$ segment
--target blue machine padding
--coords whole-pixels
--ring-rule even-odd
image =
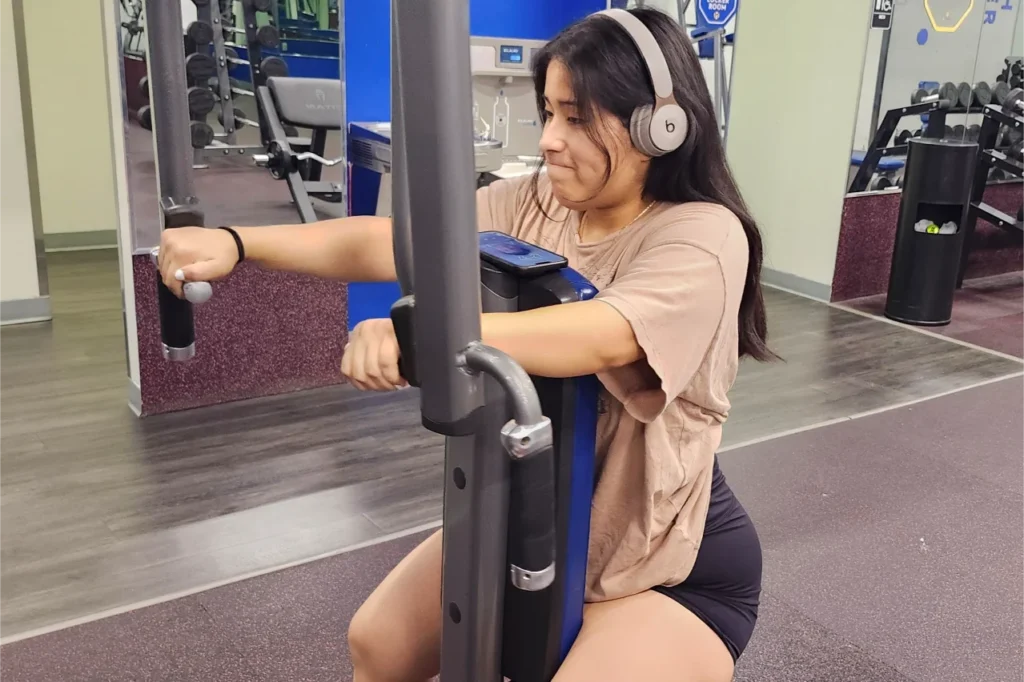
[[[353,216],[375,216],[381,179],[381,175],[369,169],[359,166],[352,165],[350,169],[350,185],[355,191],[350,192],[350,200],[349,213]]]
[[[565,572],[566,577],[561,641],[561,657],[564,661],[578,634],[582,625],[589,542],[591,507],[595,478],[595,452],[598,412],[597,408],[600,383],[595,375],[574,378],[576,396],[571,491]],[[578,272],[566,267],[560,273],[576,290],[580,301],[591,300],[597,293],[597,289]]]
[[[348,288],[348,328],[350,332],[359,322],[369,319],[389,318],[391,305],[401,297],[400,286],[396,283],[349,283]]]
[[[889,157],[881,157],[877,164],[877,170],[882,171],[894,171],[903,168],[905,164],[905,160],[901,158]],[[851,153],[851,165],[857,167],[862,164],[867,152],[857,150]]]

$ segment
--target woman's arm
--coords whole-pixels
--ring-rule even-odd
[[[631,326],[614,307],[598,300],[594,300],[510,313],[487,313],[482,316],[482,342],[503,351],[512,357],[530,374],[556,378],[582,376],[630,364],[644,357]]]
[[[348,282],[377,282],[394,281],[396,277],[393,253],[391,219],[372,216],[359,216],[321,221],[313,224],[235,228],[244,244],[247,258],[269,269],[283,270],[342,280]]]
[[[271,269],[290,271],[346,281],[367,282],[395,281],[396,275],[392,247],[391,221],[387,218],[365,216],[328,220],[312,224],[235,228],[243,245],[246,259]],[[232,237],[226,230],[186,227],[164,230],[161,235],[159,266],[163,281],[177,295],[181,295],[182,281],[212,281],[228,276],[238,261],[238,250]]]

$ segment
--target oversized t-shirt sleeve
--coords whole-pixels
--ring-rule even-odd
[[[521,207],[529,187],[528,183],[530,176],[521,177],[498,180],[477,190],[476,197],[478,228],[479,232],[490,231],[496,231],[514,235],[514,228],[517,214]]]
[[[700,247],[682,240],[667,240],[643,250],[597,298],[616,309],[629,323],[646,358],[630,365],[600,373],[599,378],[610,393],[619,400],[633,417],[643,422],[650,422],[659,416],[668,404],[683,392],[700,368],[719,332],[726,305],[726,282],[718,256]]]

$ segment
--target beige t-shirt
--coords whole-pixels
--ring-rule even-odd
[[[547,175],[541,175],[537,189],[548,220],[534,203],[530,176],[496,182],[477,191],[479,229],[501,231],[560,254],[599,289],[598,299],[612,306],[629,322],[647,359],[599,375],[602,386],[596,450],[598,481],[592,503],[586,601],[602,601],[638,593],[657,585],[675,585],[686,579],[693,566],[702,538],[710,497],[712,463],[730,406],[727,394],[736,376],[738,364],[738,313],[748,263],[748,244],[740,222],[728,209],[711,203],[658,204],[639,221],[595,243],[580,243],[577,233],[580,214],[561,207],[553,197]]]

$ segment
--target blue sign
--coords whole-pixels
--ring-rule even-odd
[[[707,26],[711,28],[720,28],[725,26],[736,14],[738,7],[738,0],[698,0],[697,5],[698,15],[698,24]]]

